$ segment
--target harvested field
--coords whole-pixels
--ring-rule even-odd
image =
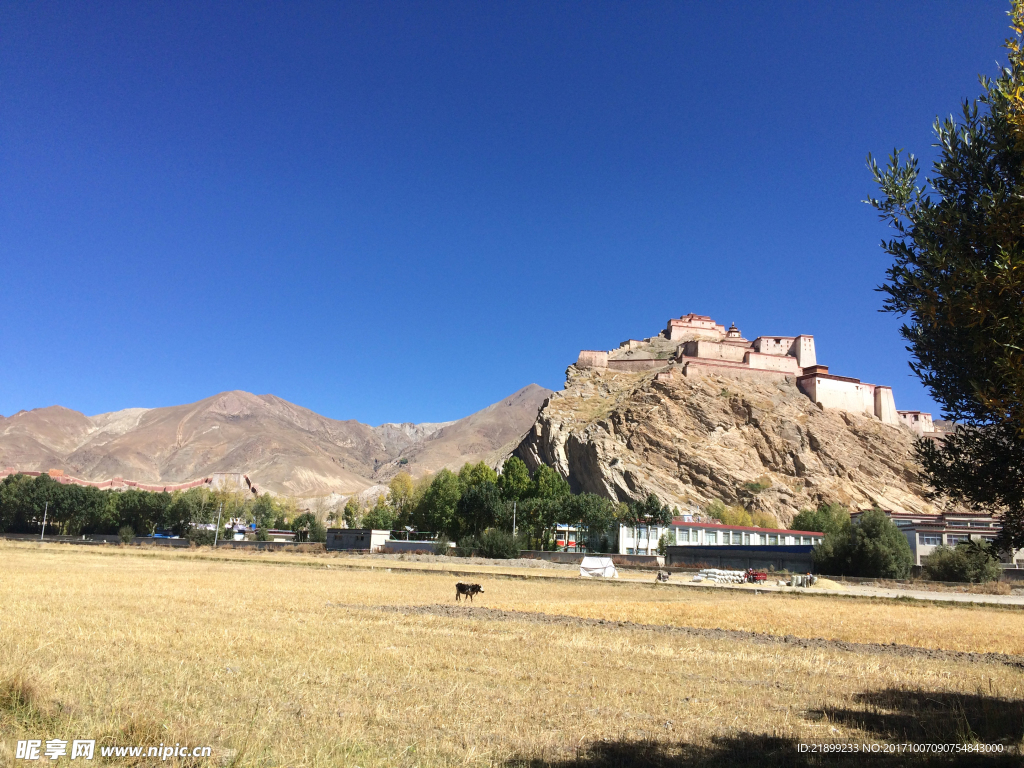
[[[332,559],[214,556],[0,543],[0,764],[13,765],[15,741],[27,738],[96,738],[99,744],[210,744],[221,763],[242,766],[768,765],[1017,764],[1018,757],[899,755],[895,758],[801,754],[798,743],[983,742],[1015,750],[1024,735],[1024,679],[1020,663],[1024,610],[886,602],[718,590],[672,589],[548,578],[502,579],[482,570],[476,579],[485,589],[470,607],[454,605],[454,577],[442,573],[326,568]],[[193,764],[171,758],[162,764]]]
[[[400,613],[406,615],[430,615],[491,621],[523,621],[562,625],[568,627],[596,627],[660,633],[676,633],[694,637],[741,640],[770,645],[785,644],[795,648],[816,648],[901,657],[918,657],[991,664],[996,662],[1024,671],[1024,656],[995,653],[980,653],[944,650],[895,644],[855,643],[838,640],[775,635],[741,630],[682,627],[668,625],[587,619],[564,615],[518,611],[505,611],[490,608],[444,605],[420,606],[381,606],[380,610]]]

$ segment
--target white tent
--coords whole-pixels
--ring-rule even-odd
[[[580,577],[598,577],[617,578],[618,574],[611,558],[605,557],[584,557],[580,566]]]

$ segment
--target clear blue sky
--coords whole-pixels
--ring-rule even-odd
[[[667,318],[693,311],[737,324],[746,335],[814,333],[820,361],[837,373],[893,386],[898,408],[933,408],[927,394],[910,375],[897,319],[877,312],[887,258],[877,245],[886,232],[862,199],[874,192],[864,157],[900,146],[930,158],[931,122],[979,92],[977,77],[1002,63],[1008,2],[416,3],[2,3],[0,22],[0,414],[58,403],[91,414],[128,407],[174,405],[235,388],[277,395],[329,416],[367,422],[448,420],[464,416],[532,382],[559,389],[580,348],[604,349],[663,329]]]

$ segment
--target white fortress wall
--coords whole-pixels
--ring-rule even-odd
[[[670,340],[677,340],[695,338],[704,338],[712,340],[717,340],[723,338],[724,334],[724,330],[720,330],[705,328],[674,325],[670,325],[667,330],[667,335]]]
[[[919,436],[924,436],[925,433],[930,433],[934,431],[934,427],[932,414],[918,411],[897,411],[899,421],[909,427],[913,432]]]
[[[745,360],[752,369],[779,371],[799,375],[801,371],[795,357],[783,356],[772,354],[760,354],[756,352],[748,352],[745,357]]]
[[[683,347],[683,354],[688,357],[723,360],[743,363],[747,350],[745,346],[705,340],[685,341]]]
[[[874,393],[874,414],[884,423],[894,425],[898,425],[899,419],[896,409],[892,390],[889,386],[875,386]]]
[[[583,368],[608,368],[608,352],[604,351],[588,350],[581,350],[578,357],[577,365]]]
[[[826,375],[818,375],[801,378],[797,384],[815,403],[819,403],[824,407],[874,415],[874,387],[854,380],[847,380]]]
[[[796,358],[799,367],[804,368],[816,365],[816,357],[814,337],[810,335],[800,335],[794,338],[788,354]]]
[[[772,355],[787,355],[795,337],[757,337],[752,344],[754,350],[758,353]]]
[[[692,313],[677,319],[673,318],[669,320],[664,335],[670,340],[679,340],[685,338],[708,338],[716,340],[725,336],[726,332],[724,326],[718,324],[708,316],[701,316]]]

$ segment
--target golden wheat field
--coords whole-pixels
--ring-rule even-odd
[[[1019,746],[1024,732],[1024,610],[919,604],[602,583],[563,578],[510,579],[502,569],[477,568],[484,591],[469,608],[455,605],[453,574],[353,569],[329,556],[178,552],[0,543],[0,765],[31,765],[14,757],[19,739],[96,739],[96,764],[131,764],[133,758],[102,758],[98,745],[211,745],[212,758],[134,758],[134,764],[272,766],[859,765],[885,757],[802,753],[799,744],[936,742],[999,745],[1004,757],[946,756],[952,764],[996,764]],[[906,752],[886,764],[922,764],[934,758]],[[1008,654],[970,659],[957,651]]]

